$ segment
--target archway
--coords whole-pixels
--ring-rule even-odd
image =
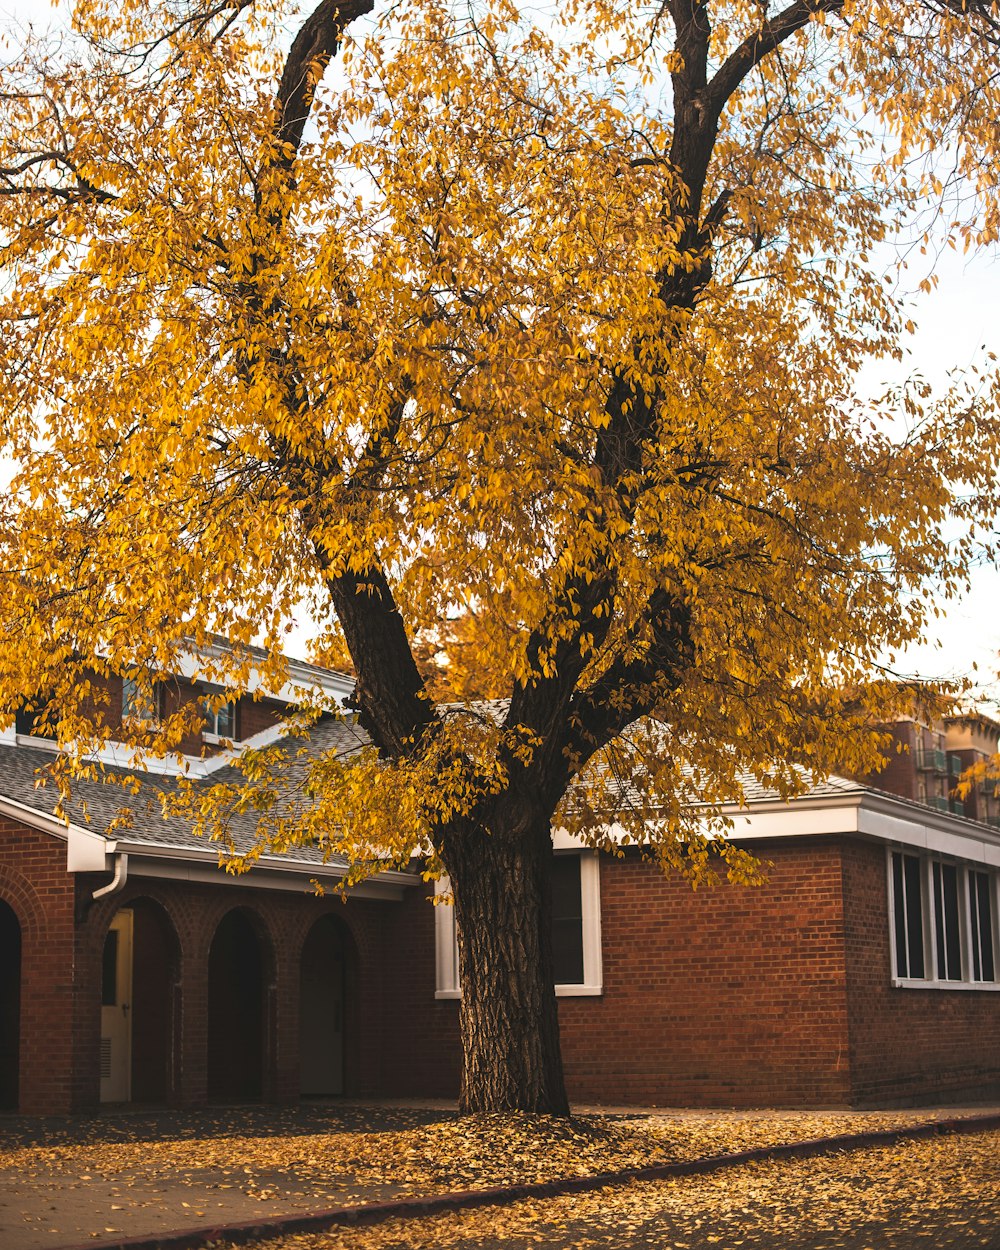
[[[174,1093],[177,1013],[179,986],[179,947],[174,929],[162,907],[150,899],[138,899],[116,912],[106,933],[102,953],[101,980],[101,1100],[107,1102],[169,1103]]]
[[[8,904],[0,900],[0,1110],[17,1110],[19,1100],[20,987],[21,977],[21,927],[16,914]]]
[[[163,1103],[171,1101],[175,1092],[176,1030],[178,1011],[180,950],[175,933],[166,913],[151,899],[139,899],[132,904],[134,953],[133,958],[131,1086],[131,1097],[134,1102]]]
[[[309,931],[302,949],[300,968],[300,1093],[306,1097],[336,1096],[344,1093],[344,1039],[347,948],[342,925],[330,914],[318,920]]]
[[[219,923],[210,948],[208,974],[208,1041],[207,1070],[209,1099],[218,1102],[259,1100],[263,1092],[264,1030],[264,964],[260,941],[252,921],[244,911],[236,910],[228,913]]]

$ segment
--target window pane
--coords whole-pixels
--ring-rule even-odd
[[[993,940],[993,913],[991,883],[989,873],[969,871],[969,896],[972,937],[972,979],[976,981],[995,981]]]
[[[892,874],[893,890],[896,975],[901,978],[908,977],[908,955],[906,935],[906,914],[903,872],[903,855],[895,851],[892,855]]]
[[[903,859],[908,967],[907,975],[911,978],[924,978],[926,974],[924,960],[923,925],[920,861],[916,856],[903,855]]]
[[[133,718],[139,721],[153,721],[157,719],[156,703],[158,702],[157,693],[151,690],[132,678],[122,678],[122,720]]]
[[[935,863],[933,869],[935,900],[935,921],[938,970],[938,978],[946,980],[961,980],[961,945],[959,921],[958,888],[958,871],[955,865]]]
[[[217,711],[215,718],[216,726],[215,731],[219,737],[235,737],[235,707],[233,703],[228,703]]]
[[[220,692],[212,692],[202,699],[202,709],[205,720],[204,732],[221,737],[236,738],[236,702],[227,702],[220,707],[214,702]]]
[[[132,678],[122,678],[122,719],[139,716],[139,690],[138,685]]]
[[[582,918],[582,903],[580,883],[580,857],[576,854],[555,856],[553,862],[552,885],[552,938],[555,985],[584,984]]]

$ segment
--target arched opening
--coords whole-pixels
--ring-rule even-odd
[[[21,976],[21,927],[15,912],[8,904],[0,900],[0,1110],[17,1110],[19,1097],[20,988]]]
[[[255,927],[246,913],[237,910],[229,912],[220,922],[210,948],[208,975],[208,1095],[210,1100],[220,1102],[259,1100],[263,1094],[264,1026],[264,972],[261,945]]]
[[[177,1003],[179,972],[179,948],[173,928],[161,907],[150,899],[139,899],[117,912],[109,926],[102,951],[101,986],[101,1099],[106,1102],[130,1101],[160,1103],[171,1101],[174,1090]]]
[[[343,927],[332,915],[326,915],[313,925],[303,945],[300,968],[300,1092],[305,1097],[336,1096],[344,1093],[344,1045],[346,966],[347,947]]]
[[[134,949],[133,958],[131,1088],[131,1097],[134,1102],[165,1103],[171,1101],[175,1092],[176,1023],[179,988],[179,947],[173,929],[164,911],[153,900],[141,899],[132,904]]]

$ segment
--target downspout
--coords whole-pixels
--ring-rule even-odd
[[[92,899],[97,900],[120,892],[124,887],[127,881],[128,867],[128,855],[122,851],[116,855],[114,875],[111,882],[93,892]]]

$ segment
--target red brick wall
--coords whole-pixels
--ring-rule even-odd
[[[250,697],[244,697],[239,702],[237,718],[239,736],[244,740],[277,724],[289,713],[289,708],[273,699],[254,700]]]
[[[884,845],[857,841],[845,844],[843,860],[853,1100],[859,1104],[924,1102],[1000,1092],[1000,993],[992,991],[892,988],[891,981],[886,853]]]
[[[724,884],[694,893],[683,881],[666,877],[632,853],[623,860],[600,859],[604,993],[601,998],[564,998],[559,1001],[563,1052],[572,1100],[673,1105],[814,1105],[846,1103],[849,1091],[839,855],[836,845],[803,842],[759,845],[752,850],[773,860],[766,887],[750,888]]]
[[[893,737],[886,749],[886,766],[880,771],[862,776],[858,779],[866,785],[913,800],[918,798],[916,756],[920,728],[908,720],[881,727]]]
[[[172,1100],[189,1105],[204,1102],[207,1094],[208,1014],[208,956],[217,926],[227,911],[243,909],[260,942],[264,975],[263,1095],[266,1100],[291,1101],[298,1097],[299,972],[302,946],[310,928],[322,916],[333,913],[344,935],[346,964],[345,1027],[345,1091],[354,1095],[374,1095],[383,1091],[383,1041],[387,1032],[385,988],[388,974],[384,932],[400,903],[354,899],[345,905],[336,895],[320,898],[310,892],[264,890],[253,886],[161,881],[132,877],[122,893],[93,905],[79,931],[78,955],[88,986],[81,999],[82,1013],[80,1023],[82,1066],[78,1106],[93,1105],[99,1098],[97,1064],[100,1030],[99,996],[97,990],[101,950],[108,925],[118,909],[142,898],[158,905],[178,954],[180,974],[174,1009],[174,1049],[177,1055]]]
[[[600,859],[604,992],[602,996],[559,999],[562,1045],[570,1096],[574,1102],[641,1103],[660,1105],[844,1105],[850,1098],[839,849],[836,844],[801,842],[757,847],[774,861],[768,885],[758,890],[726,885],[694,893],[682,881],[667,879],[634,854],[624,860]],[[395,1006],[395,1024],[386,1040],[386,1094],[456,1096],[461,1065],[457,1001],[434,1002],[433,909],[423,901],[430,887],[411,891],[405,908],[386,912],[390,952],[386,995]]]
[[[887,900],[884,847],[829,838],[761,844],[753,849],[773,861],[766,886],[754,889],[725,885],[695,893],[632,855],[600,861],[604,995],[560,999],[563,1051],[572,1100],[667,1105],[813,1106],[915,1100],[1000,1085],[1000,993],[896,990],[889,985]],[[455,1096],[461,1071],[456,1001],[435,1001],[434,915],[425,885],[412,888],[402,903],[264,890],[254,885],[159,881],[132,876],[121,894],[92,903],[91,892],[108,878],[92,874],[75,881],[65,872],[65,843],[6,820],[0,823],[0,896],[16,913],[22,928],[21,1111],[52,1114],[94,1106],[99,1100],[100,960],[107,927],[118,908],[134,903],[157,930],[158,953],[148,966],[148,977],[161,977],[163,998],[153,1012],[171,1037],[163,1053],[146,1055],[167,1068],[168,1100],[190,1106],[206,1100],[208,957],[216,927],[230,909],[243,908],[261,945],[263,968],[263,1097],[284,1102],[298,1097],[299,968],[306,935],[320,917],[332,913],[341,929],[346,951],[345,1090],[352,1095]]]
[[[73,880],[66,871],[66,844],[59,838],[33,831],[12,820],[0,818],[0,898],[15,911],[21,930],[20,1040],[19,1055],[19,1109],[26,1114],[53,1114],[68,1111],[72,1104],[72,1078],[74,1055],[73,1000],[73,929],[74,895]]]
[[[355,899],[344,905],[338,897],[319,898],[310,892],[262,890],[253,886],[161,881],[132,877],[121,893],[94,902],[92,891],[108,879],[103,873],[72,876],[65,871],[66,845],[61,839],[29,830],[12,821],[0,820],[0,897],[14,912],[20,925],[22,942],[20,1022],[20,1112],[27,1114],[57,1114],[96,1106],[100,1095],[100,997],[101,957],[107,928],[119,908],[137,903],[137,975],[160,980],[161,1001],[155,1003],[144,985],[134,1007],[171,1034],[160,1048],[143,1045],[144,1023],[133,1016],[133,1041],[139,1062],[133,1073],[138,1096],[152,1079],[142,1063],[166,1064],[166,1100],[187,1105],[205,1102],[207,1073],[208,953],[219,921],[230,909],[243,909],[260,940],[263,966],[263,1097],[288,1102],[298,1097],[299,966],[302,946],[313,922],[332,912],[344,935],[346,962],[346,1002],[345,1091],[359,1096],[381,1093],[385,1084],[385,1042],[399,1019],[399,1004],[386,995],[395,958],[387,933],[396,932],[393,914],[404,909],[398,902]],[[138,944],[151,925],[156,930],[149,961],[143,966]]]
[[[410,890],[402,907],[385,910],[387,1029],[383,1039],[385,1058],[383,1079],[386,1095],[407,1096],[458,1097],[460,1083],[461,1063],[457,1000],[435,1000],[436,977],[435,964],[434,907],[428,900],[434,884],[423,884]]]

